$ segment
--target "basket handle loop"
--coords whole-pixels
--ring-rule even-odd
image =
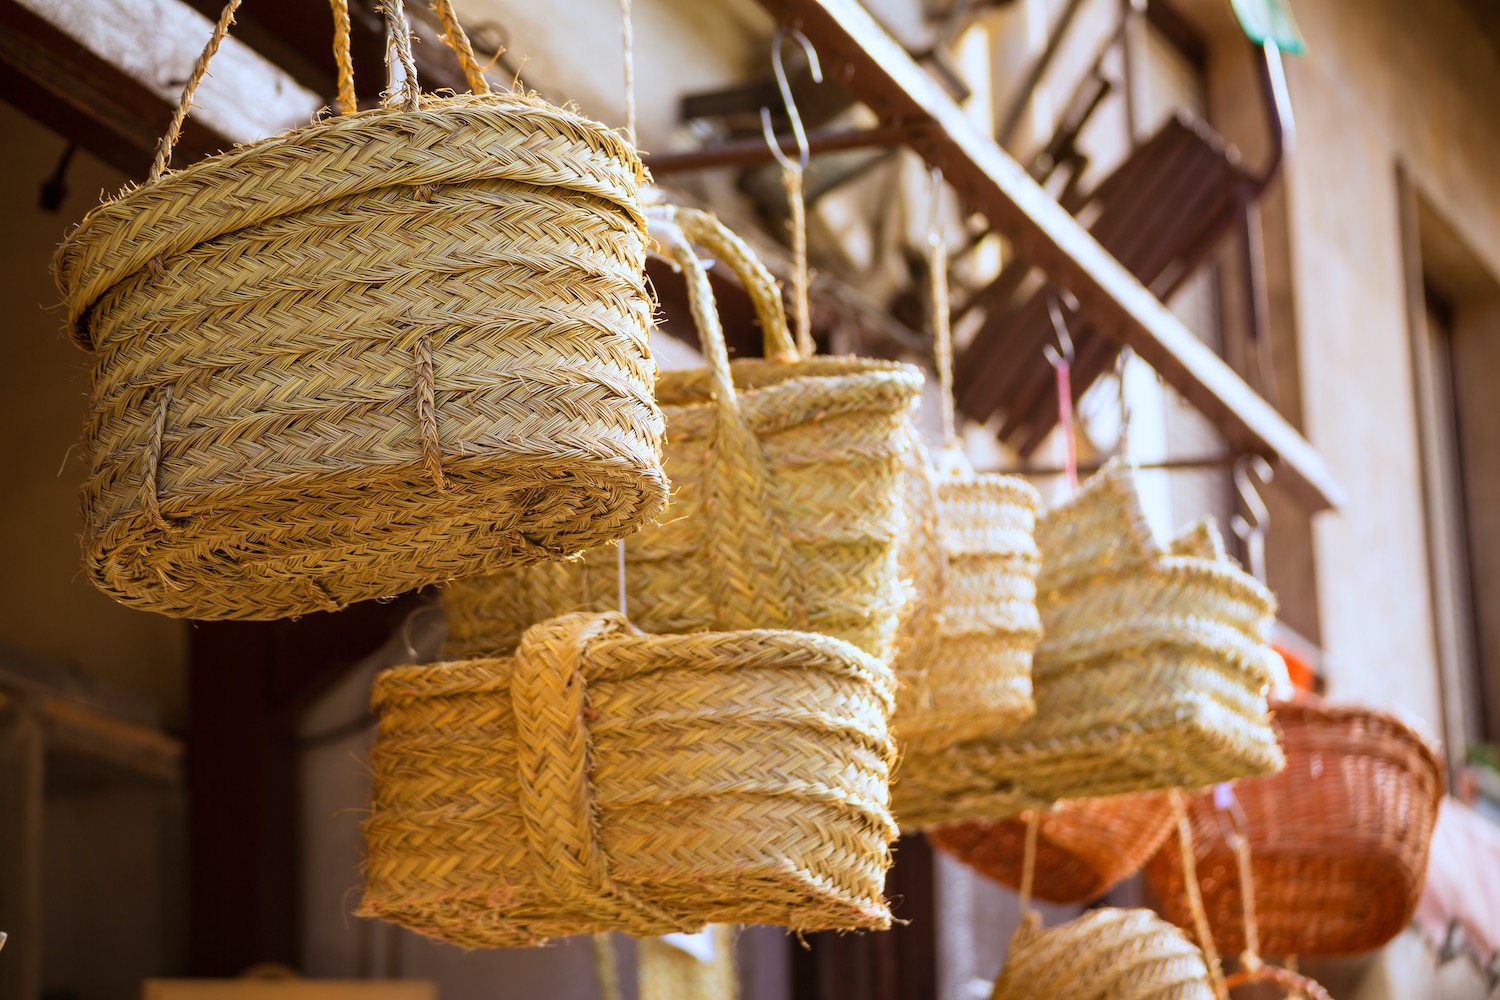
[[[158,144],[154,159],[148,175],[148,181],[156,181],[166,169],[186,118],[195,92],[207,72],[208,66],[226,36],[242,0],[228,0],[204,49],[200,54],[184,86],[178,105],[175,109],[166,131]]]
[[[1226,982],[1226,987],[1230,989],[1254,982],[1269,982],[1282,986],[1290,991],[1299,991],[1304,994],[1311,1000],[1332,1000],[1331,996],[1323,986],[1314,980],[1282,968],[1266,965],[1262,965],[1255,969],[1242,971],[1230,976]]]
[[[727,265],[745,287],[762,328],[764,353],[769,360],[792,363],[800,358],[788,327],[783,300],[774,278],[761,260],[740,237],[722,224],[711,213],[684,207],[674,207],[672,213],[677,224],[688,239],[701,246]]]
[[[684,217],[694,231],[707,236],[706,246],[732,247],[744,245],[714,221],[712,231],[700,230],[702,220],[670,206],[653,233],[684,274],[692,314],[707,367],[717,417],[703,478],[711,591],[718,629],[746,629],[773,626],[807,629],[806,611],[795,595],[800,593],[789,540],[775,516],[778,507],[771,499],[765,460],[753,429],[747,426],[734,385],[725,341],[708,275],[687,235],[677,222]],[[743,256],[727,253],[721,258],[733,268],[754,258],[748,252]],[[762,312],[764,323],[771,313]]]

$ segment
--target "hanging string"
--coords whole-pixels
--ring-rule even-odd
[[[1058,405],[1058,426],[1065,442],[1065,471],[1070,493],[1076,493],[1079,485],[1077,452],[1071,384],[1071,368],[1074,358],[1074,347],[1056,295],[1050,288],[1047,293],[1047,306],[1058,342],[1058,348],[1046,344],[1043,351],[1055,370]]]
[[[387,66],[389,71],[393,59],[401,71],[400,91],[389,93],[384,103],[387,107],[399,105],[405,111],[420,111],[421,96],[415,61],[411,46],[410,28],[404,13],[403,0],[381,0],[381,7],[388,27]],[[393,71],[387,77],[395,77]]]
[[[773,70],[797,146],[797,159],[790,158],[782,150],[773,129],[769,108],[761,107],[761,121],[763,135],[775,159],[782,168],[782,180],[788,196],[793,252],[792,294],[797,351],[805,358],[816,352],[812,336],[809,302],[809,275],[804,177],[810,158],[810,150],[804,126],[797,108],[782,58],[782,44],[789,35],[804,48],[813,80],[821,83],[824,77],[815,49],[801,30],[783,28],[777,30],[772,43]]]
[[[623,55],[623,79],[625,114],[625,127],[628,140],[633,144],[637,143],[635,89],[633,48],[632,0],[620,0],[621,26],[621,35]]]
[[[1130,347],[1123,347],[1118,357],[1116,378],[1118,391],[1119,415],[1118,450],[1121,457],[1128,466],[1135,467],[1130,446],[1130,432],[1133,412],[1127,391],[1127,374],[1134,352]]]
[[[1246,969],[1253,972],[1263,964],[1259,952],[1258,927],[1255,914],[1254,897],[1254,886],[1251,867],[1251,852],[1249,840],[1236,831],[1229,837],[1230,845],[1236,856],[1242,901],[1242,909],[1246,948],[1240,959]]]
[[[794,269],[792,277],[793,305],[796,341],[798,352],[804,358],[815,354],[815,345],[812,337],[809,298],[809,267],[807,249],[806,209],[804,187],[804,168],[799,164],[794,163],[783,168],[783,183],[788,195],[793,246]]]
[[[341,115],[353,114],[357,109],[357,99],[354,87],[353,65],[351,51],[351,16],[347,0],[333,0],[334,30],[334,52],[337,69],[338,92],[337,103]]]
[[[618,539],[617,544],[617,579],[619,612],[623,616],[628,618],[628,610],[626,572],[625,543],[623,539]]]
[[[223,10],[207,45],[198,58],[184,86],[181,97],[166,131],[159,143],[148,177],[153,181],[159,178],[165,171],[186,118],[196,90],[206,74],[210,63],[235,20],[235,14],[242,0],[229,0]]]
[[[607,932],[592,934],[592,945],[596,980],[602,1000],[623,1000],[615,949],[611,935]]]
[[[1034,885],[1036,858],[1040,816],[1036,810],[1029,810],[1024,815],[1026,825],[1024,842],[1022,875],[1019,890],[1019,904],[1023,918],[1031,912],[1031,902]]]
[[[939,382],[943,442],[944,448],[955,448],[957,443],[954,395],[953,353],[951,335],[949,292],[947,270],[947,249],[941,229],[941,212],[943,188],[943,177],[940,169],[934,168],[931,173],[932,188],[928,232],[929,266],[931,285],[931,320],[933,331],[935,361]]]
[[[1198,880],[1194,844],[1184,796],[1180,789],[1171,789],[1169,797],[1176,820],[1185,882],[1185,888],[1199,943],[1207,961],[1215,995],[1220,998],[1228,997],[1221,961],[1214,944]]]

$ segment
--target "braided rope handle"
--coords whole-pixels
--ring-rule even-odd
[[[533,626],[524,633],[515,654],[510,694],[517,727],[517,762],[521,783],[520,806],[528,847],[551,874],[546,887],[560,903],[584,908],[617,922],[621,929],[660,934],[662,926],[690,929],[690,923],[677,918],[613,880],[609,859],[597,836],[599,825],[592,781],[593,766],[588,695],[588,646],[594,641],[632,632],[630,624],[619,613],[579,613],[554,618]]]
[[[759,311],[769,349],[795,360],[778,296],[766,293],[775,283],[748,247],[709,215],[669,206],[651,215],[652,233],[683,274],[708,373],[717,418],[703,478],[705,522],[712,602],[718,629],[781,627],[806,630],[807,619],[790,542],[777,517],[764,456],[754,430],[747,424],[732,377],[724,335],[708,276],[683,225],[742,280]]]
[[[745,242],[710,213],[685,207],[671,207],[670,212],[677,225],[688,239],[702,247],[728,266],[745,288],[762,328],[764,354],[769,359],[781,362],[794,362],[799,359],[799,351],[789,330],[783,300],[774,278],[761,260]]]
[[[1299,991],[1312,1000],[1332,1000],[1331,996],[1322,985],[1309,978],[1282,968],[1266,965],[1261,965],[1255,969],[1241,971],[1229,977],[1225,984],[1228,989],[1255,982],[1270,982],[1284,987],[1289,991]]]
[[[210,38],[190,73],[168,126],[158,145],[148,177],[148,181],[155,181],[165,172],[191,107],[193,97],[234,21],[241,0],[227,0]],[[404,11],[403,0],[380,0],[390,40],[389,55],[401,66],[402,74],[399,90],[386,96],[383,105],[409,111],[419,111],[421,101],[410,26]],[[351,19],[348,0],[330,0],[334,21],[334,55],[337,66],[338,88],[337,105],[341,114],[351,114],[356,110],[351,43]],[[459,22],[451,0],[431,0],[443,28],[443,40],[456,54],[471,90],[476,94],[487,94],[491,91],[466,33]]]

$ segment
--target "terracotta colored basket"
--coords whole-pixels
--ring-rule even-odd
[[[1261,951],[1268,954],[1343,955],[1378,949],[1405,928],[1413,916],[1424,883],[1428,854],[1444,782],[1441,760],[1421,735],[1395,717],[1363,708],[1327,705],[1308,700],[1275,706],[1288,766],[1280,775],[1237,782],[1233,787],[1240,811],[1223,818],[1237,822],[1250,847],[1255,912]],[[1228,952],[1246,947],[1239,870],[1211,795],[1195,796],[1189,809],[1198,875],[1213,937]],[[1147,877],[1167,916],[1179,925],[1190,926],[1180,846],[1171,838],[1147,867]]]
[[[1016,477],[974,473],[960,452],[940,452],[935,463],[919,444],[914,451],[907,496],[913,529],[901,551],[903,574],[914,581],[918,599],[904,620],[896,670],[900,684],[893,727],[905,748],[936,750],[964,740],[984,738],[1033,714],[1031,655],[1040,635],[1035,582],[1039,561],[1033,535],[1040,496],[1031,485]]]
[[[1066,802],[1039,817],[1033,896],[1057,904],[1085,903],[1096,899],[1136,872],[1153,856],[1174,825],[1172,811],[1163,793],[1145,793]],[[972,821],[935,828],[926,833],[930,843],[984,875],[1014,889],[1021,887],[1027,824],[1022,819]]]
[[[796,359],[774,281],[744,243],[704,213],[669,207],[653,218],[653,232],[685,274],[708,368],[661,374],[656,391],[669,428],[665,463],[675,491],[660,521],[628,539],[625,546],[630,614],[639,627],[658,633],[757,627],[806,629],[845,639],[876,656],[889,657],[905,595],[897,567],[897,546],[905,527],[903,476],[911,446],[910,413],[923,383],[921,373],[907,364],[846,358]],[[579,560],[453,582],[444,589],[449,656],[490,655],[513,648],[522,630],[533,622],[564,611],[616,607],[616,551],[610,548]],[[729,362],[711,291],[693,243],[707,250],[738,275],[750,291],[766,334],[767,358]]]
[[[377,677],[373,698],[380,729],[371,754],[375,800],[365,828],[368,879],[361,911],[456,944],[477,947],[538,943],[553,936],[619,930],[640,936],[695,929],[707,923],[775,923],[799,930],[884,928],[891,918],[881,894],[895,828],[886,806],[893,676],[884,663],[839,640],[813,634],[765,630],[668,636],[636,634],[618,613],[579,613],[541,623],[526,632],[515,657],[397,668]]]
[[[1006,818],[1060,801],[1180,787],[1198,788],[1234,778],[1275,772],[1283,763],[1267,714],[1266,691],[1279,665],[1265,638],[1275,610],[1272,595],[1224,556],[1211,529],[1198,525],[1170,551],[1152,540],[1129,470],[1113,465],[1089,481],[1075,498],[1041,516],[1036,533],[1044,561],[1037,596],[1045,634],[1032,665],[1037,714],[997,739],[968,742],[940,752],[909,751],[892,795],[901,826],[914,829],[975,818]]]
[[[1012,940],[1005,962],[990,1000],[1184,1000],[1217,1000],[1204,954],[1175,927],[1148,910],[1104,909],[1093,910],[1066,924],[1043,931],[1035,914],[1027,914]]]
[[[644,282],[645,221],[637,197],[644,170],[635,151],[612,130],[531,97],[490,92],[446,1],[438,5],[475,93],[441,98],[420,94],[412,70],[384,107],[354,113],[351,81],[340,115],[165,173],[175,125],[148,181],[89,213],[61,246],[53,265],[74,337],[93,353],[93,386],[86,442],[92,470],[83,492],[85,566],[96,586],[123,603],[177,617],[267,619],[327,609],[497,567],[565,557],[627,534],[660,511],[668,487],[660,462],[662,422],[652,394],[655,367],[646,348],[651,306]],[[395,48],[409,59],[409,30],[399,0],[384,3]],[[228,26],[231,8],[199,66],[200,72]]]

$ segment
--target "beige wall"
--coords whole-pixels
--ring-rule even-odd
[[[38,209],[39,186],[54,170],[64,142],[7,104],[0,104],[0,133],[5,134],[5,183],[0,185],[0,219],[5,219],[4,266],[0,268],[0,321],[4,326],[5,355],[0,367],[0,455],[4,456],[4,488],[0,490],[0,552],[5,562],[0,577],[0,644],[76,667],[160,703],[170,719],[180,719],[184,703],[183,672],[187,632],[183,623],[121,607],[97,592],[82,574],[78,537],[82,525],[77,491],[86,470],[77,448],[87,404],[87,356],[66,339],[49,270],[51,253],[68,225],[124,179],[82,152],[75,157],[66,179],[72,192],[56,216]]]
[[[1315,538],[1326,667],[1334,694],[1409,710],[1439,729],[1441,718],[1430,601],[1396,170],[1402,162],[1418,188],[1498,274],[1500,270],[1500,194],[1493,169],[1500,163],[1500,127],[1491,98],[1500,91],[1500,61],[1457,0],[1428,0],[1418,17],[1400,0],[1303,0],[1296,8],[1311,51],[1289,62],[1289,80],[1298,126],[1297,147],[1287,166],[1305,426],[1350,497],[1345,511],[1316,521]]]

